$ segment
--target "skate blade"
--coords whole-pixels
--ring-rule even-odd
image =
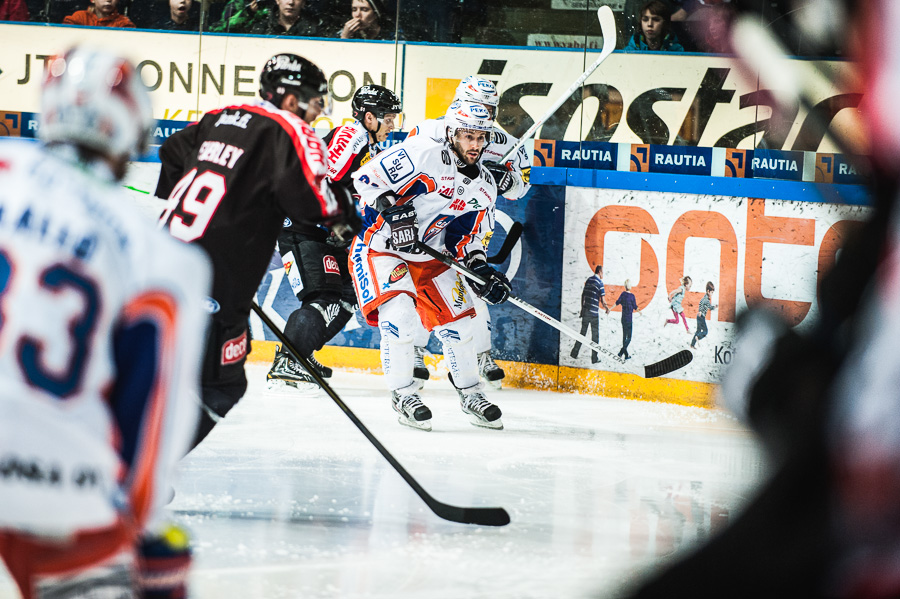
[[[314,395],[322,390],[316,383],[299,383],[289,382],[278,379],[269,379],[267,382],[267,391],[271,393],[287,395]]]
[[[490,389],[496,391],[502,391],[502,379],[492,381],[490,380],[484,379],[486,386]]]
[[[484,420],[474,415],[467,415],[471,424],[477,427],[490,429],[497,430],[503,430],[504,427],[502,422],[502,418],[498,418],[498,419],[492,422]]]
[[[400,415],[398,418],[398,422],[402,425],[419,430],[429,431],[428,432],[432,431],[432,427],[431,420],[419,421],[414,420],[405,418],[404,416]]]

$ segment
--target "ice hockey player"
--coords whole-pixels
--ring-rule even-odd
[[[481,162],[493,174],[499,194],[513,201],[523,197],[530,188],[530,166],[527,152],[523,146],[505,165],[500,165],[499,160],[519,141],[496,127],[491,131],[490,144],[485,148]],[[476,309],[475,342],[478,358],[480,375],[493,387],[499,389],[505,373],[495,362],[491,353],[491,336],[492,324],[488,307],[476,296]],[[477,76],[468,76],[460,82],[455,93],[454,102],[474,102],[483,105],[495,120],[499,103],[499,95],[493,83]],[[423,327],[419,327],[414,335],[416,359],[415,378],[424,381],[430,377],[424,361],[429,334]],[[444,136],[443,117],[423,121],[410,131],[409,136],[424,135],[440,139]]]
[[[492,231],[496,187],[492,175],[479,163],[494,123],[486,108],[476,103],[456,103],[445,117],[446,130],[442,140],[420,135],[409,139],[374,158],[353,175],[366,228],[351,245],[350,266],[360,306],[368,322],[380,328],[382,367],[401,424],[431,431],[431,413],[417,393],[422,383],[414,379],[413,325],[419,318],[427,329],[435,331],[442,344],[462,408],[476,426],[502,429],[501,410],[485,398],[479,378],[473,338],[474,306],[469,286],[488,303],[501,303],[509,297],[509,281],[486,262],[483,239]],[[451,255],[479,274],[487,283],[465,285],[458,275],[443,264],[416,250],[418,241]]]
[[[202,252],[171,239],[132,207],[119,185],[130,156],[146,146],[153,122],[149,96],[131,64],[111,53],[82,46],[49,60],[41,100],[40,145],[4,138],[0,145],[0,286],[3,344],[0,354],[0,555],[23,597],[184,597],[191,558],[186,532],[164,520],[173,469],[189,447],[195,429],[200,366],[208,319],[204,306],[210,283],[210,264]]]
[[[323,378],[331,377],[331,369],[320,364],[312,354],[340,332],[357,310],[356,296],[347,266],[347,249],[350,239],[339,243],[327,228],[309,223],[297,223],[288,218],[278,239],[279,250],[291,288],[303,305],[289,316],[284,332],[296,349],[306,356]],[[392,91],[378,85],[364,85],[354,95],[351,104],[355,120],[329,132],[324,139],[328,145],[328,179],[333,183],[345,187],[348,194],[353,192],[351,174],[379,152],[378,143],[386,140],[402,110],[401,102]],[[279,348],[267,377],[268,389],[304,390],[317,388],[315,381],[286,351]]]
[[[235,106],[209,112],[199,122],[172,135],[159,150],[162,167],[156,195],[170,199],[161,221],[174,237],[200,246],[210,255],[213,265],[212,323],[207,345],[202,384],[204,410],[194,444],[198,444],[239,400],[247,388],[244,365],[248,347],[248,321],[252,299],[265,273],[285,217],[296,223],[320,224],[331,229],[339,239],[347,239],[360,229],[359,215],[351,198],[342,187],[328,184],[324,144],[309,125],[328,105],[327,80],[323,72],[308,60],[294,54],[278,54],[265,63],[260,76],[261,102]]]

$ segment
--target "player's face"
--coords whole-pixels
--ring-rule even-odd
[[[307,109],[304,114],[299,114],[306,122],[311,124],[323,111],[325,107],[325,99],[321,96],[310,99]]]
[[[642,16],[641,23],[643,34],[647,40],[657,40],[662,36],[663,20],[660,16],[651,14],[649,10],[646,10]]]
[[[453,143],[453,147],[460,159],[464,161],[466,165],[473,165],[478,161],[487,142],[487,133],[483,131],[479,131],[463,129],[458,129],[455,134]]]
[[[390,133],[395,129],[398,117],[397,114],[390,113],[385,115],[378,129],[375,134],[376,141],[379,142],[385,141]]]
[[[370,28],[378,19],[367,0],[352,0],[351,9],[351,18],[360,20],[361,27],[364,29]]]

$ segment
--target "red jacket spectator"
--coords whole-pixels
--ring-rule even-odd
[[[119,0],[90,0],[92,6],[85,10],[78,11],[64,18],[62,23],[67,24],[89,26],[112,27],[135,27],[134,23],[127,17],[118,13],[117,6]]]
[[[0,0],[0,21],[29,21],[30,18],[28,10],[24,0]]]

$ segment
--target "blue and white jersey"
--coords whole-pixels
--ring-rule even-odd
[[[511,200],[518,199],[525,195],[530,188],[530,164],[527,152],[523,145],[507,163],[513,176],[513,187],[502,196]],[[498,162],[519,140],[495,128],[491,133],[491,142],[486,148],[480,160],[490,162]],[[446,139],[444,120],[444,116],[436,119],[427,119],[412,129],[408,135],[410,137],[421,135],[440,140]]]
[[[419,134],[381,153],[353,174],[355,188],[360,197],[359,206],[363,216],[364,228],[359,237],[375,252],[396,253],[389,243],[390,233],[379,211],[375,209],[377,199],[389,190],[401,197],[400,202],[413,202],[417,212],[419,240],[439,251],[446,251],[456,258],[460,258],[474,251],[484,251],[494,227],[496,188],[493,177],[484,167],[478,165],[478,175],[473,179],[458,171],[458,160],[447,143]],[[426,261],[431,259],[427,255],[403,253],[404,260]]]
[[[69,535],[77,531],[117,525],[142,527],[158,515],[168,498],[169,475],[190,445],[196,420],[199,372],[207,321],[204,302],[209,293],[210,267],[204,254],[168,236],[131,205],[129,199],[104,168],[89,169],[71,162],[63,147],[58,152],[16,139],[0,141],[0,452],[6,468],[31,475],[0,477],[0,527],[40,535]]]

